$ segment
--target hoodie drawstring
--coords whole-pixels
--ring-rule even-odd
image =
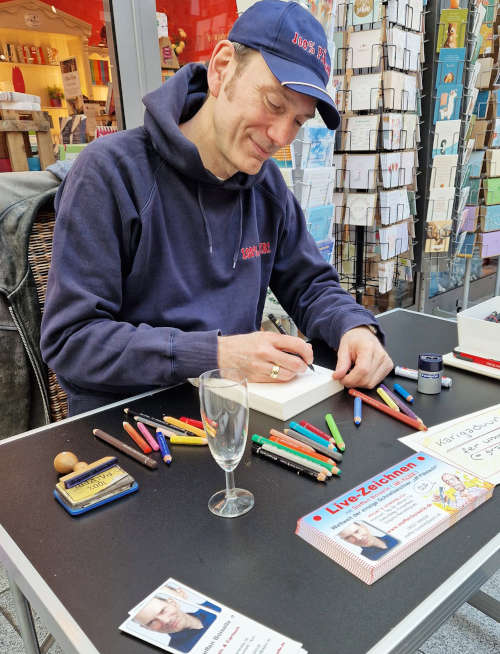
[[[197,194],[198,202],[203,219],[206,233],[209,245],[210,254],[213,254],[212,235],[209,227],[208,222],[201,198],[201,187],[199,183],[197,186]]]
[[[239,233],[233,257],[233,270],[236,266],[241,245],[243,229],[243,201],[242,192],[240,189],[238,198],[239,202]],[[203,219],[204,226],[208,241],[210,254],[213,254],[213,249],[212,236],[205,210],[203,205],[201,193],[201,185],[197,184],[197,196],[198,202]]]

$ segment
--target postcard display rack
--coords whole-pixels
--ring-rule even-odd
[[[356,294],[356,300],[371,308],[376,307],[378,296],[388,292],[401,281],[411,282],[413,275],[413,246],[415,233],[416,187],[420,133],[420,112],[421,66],[423,59],[423,0],[389,0],[386,5],[379,1],[350,0],[337,5],[335,16],[333,71],[332,82],[343,121],[336,133],[334,161],[335,170],[333,202],[335,209],[333,219],[334,263],[346,288]]]
[[[431,0],[428,4],[426,61],[432,61],[424,90],[433,102],[424,103],[423,118],[431,127],[422,143],[422,161],[433,162],[423,169],[419,187],[421,194],[417,207],[425,222],[417,233],[424,243],[420,271],[418,307],[424,310],[428,285],[438,291],[448,289],[440,281],[443,276],[463,283],[462,309],[467,307],[472,260],[480,262],[481,258],[500,254],[500,218],[495,229],[494,208],[499,201],[496,174],[500,179],[500,161],[497,169],[495,125],[498,127],[495,85],[498,75],[498,46],[494,47],[493,33],[497,28],[497,1],[489,0],[476,4],[475,0],[460,0],[459,8],[450,8],[450,0]]]

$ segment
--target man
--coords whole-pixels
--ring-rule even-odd
[[[189,652],[204,634],[210,625],[215,621],[217,616],[215,612],[203,610],[203,606],[218,612],[220,608],[206,601],[193,612],[185,612],[174,598],[158,598],[154,597],[143,608],[138,611],[133,620],[144,627],[160,634],[170,634],[168,645],[182,652]]]
[[[474,485],[466,486],[458,476],[450,473],[443,473],[441,480],[452,489],[451,493],[448,491],[445,492],[445,498],[449,503],[449,507],[457,510],[462,508],[468,504],[476,502],[480,497],[485,495],[487,492],[484,487]],[[436,498],[436,493],[434,497]]]
[[[321,338],[339,353],[334,377],[347,386],[372,387],[389,372],[393,364],[379,341],[382,335],[372,314],[360,306],[340,287],[336,271],[323,261],[306,227],[302,211],[270,157],[294,139],[301,125],[318,110],[330,129],[338,127],[339,115],[326,89],[331,66],[324,31],[311,14],[295,3],[264,0],[250,7],[235,23],[228,39],[217,43],[207,68],[197,64],[187,65],[159,89],[145,96],[145,126],[97,140],[81,152],[56,200],[57,219],[41,341],[43,356],[68,393],[70,415],[126,396],[175,383],[217,367],[241,367],[250,381],[285,382],[304,370],[313,358],[311,346],[299,338],[259,331],[267,288],[271,288],[301,331],[310,338]]]
[[[364,523],[353,522],[342,530],[339,535],[342,539],[351,544],[361,547],[361,555],[373,561],[380,559],[393,547],[400,542],[388,534],[381,536],[375,536]]]

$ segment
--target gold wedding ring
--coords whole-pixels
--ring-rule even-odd
[[[280,369],[280,366],[274,364],[271,371],[270,375],[272,379],[276,379],[278,377]]]

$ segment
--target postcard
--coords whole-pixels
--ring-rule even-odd
[[[401,158],[400,169],[401,171],[400,180],[402,180],[402,185],[407,186],[413,186],[416,182],[417,154],[415,150],[410,150],[408,151],[401,152]]]
[[[476,150],[471,153],[469,160],[470,168],[470,177],[480,177],[481,175],[482,168],[485,155],[485,150]]]
[[[407,189],[397,189],[390,191],[379,191],[380,215],[382,225],[387,225],[404,220],[407,220],[411,215]]]
[[[460,131],[462,121],[458,118],[457,120],[443,121],[437,121],[435,124],[434,140],[433,145],[432,156],[442,155],[457,154]]]
[[[378,264],[378,277],[379,293],[383,294],[389,292],[393,287],[393,281],[395,270],[395,260],[389,260],[389,261]]]
[[[379,73],[364,75],[353,75],[350,79],[348,92],[346,98],[346,111],[358,111],[369,110],[374,111],[378,109],[381,89],[382,74]]]
[[[436,94],[434,118],[434,122],[448,120],[458,120],[460,115],[460,109],[463,87],[461,84],[446,84],[436,89]]]
[[[372,30],[365,30],[349,33],[349,37],[346,60],[346,66],[348,69],[371,68],[378,68],[381,64],[383,56],[382,35],[382,29],[374,29]]]
[[[345,136],[345,150],[354,151],[365,151],[376,150],[377,146],[378,131],[380,115],[363,115],[361,116],[355,116],[347,118],[347,128]]]
[[[345,154],[334,154],[333,159],[334,174],[333,181],[334,188],[339,189],[344,188],[344,173],[345,169],[344,158]]]
[[[425,225],[426,236],[425,243],[425,252],[430,253],[447,252],[449,248],[450,238],[452,227],[452,220],[436,220]]]
[[[129,612],[129,617],[119,626],[120,630],[174,654],[186,653],[197,654],[215,654],[223,650],[227,654],[236,654],[250,648],[263,654],[299,654],[301,650],[301,643],[292,640],[258,623],[170,577],[147,597]]]
[[[391,152],[389,153],[380,153],[380,166],[382,177],[382,183],[384,188],[391,188],[403,185],[403,176],[401,172],[401,152]]]
[[[495,231],[500,230],[500,204],[497,204],[489,206],[481,206],[480,208],[476,207],[476,209],[479,209],[480,221],[480,230],[484,232]]]
[[[334,252],[335,246],[335,240],[333,237],[317,242],[316,244],[321,255],[324,260],[329,264],[333,265]]]
[[[374,23],[381,19],[381,0],[348,0],[348,16],[347,25],[354,25],[352,26]]]
[[[500,231],[494,231],[492,232],[487,232],[480,234],[480,240],[479,238],[480,248],[480,256],[483,258],[496,256],[500,255]]]
[[[382,141],[384,149],[389,150],[397,150],[404,146],[401,144],[403,127],[403,113],[382,113]]]
[[[363,226],[369,226],[374,224],[378,193],[346,193],[345,200],[345,211],[344,224]]]
[[[468,10],[464,9],[446,9],[441,12],[437,42],[436,52],[440,52],[441,48],[463,48],[465,43]]]
[[[500,177],[500,149],[488,149],[486,152],[486,175],[489,177]]]
[[[397,223],[388,227],[381,227],[379,230],[380,256],[382,260],[386,260],[396,256],[407,251],[409,247],[408,224],[405,220],[405,222]]]
[[[496,178],[488,178],[484,179],[484,196],[486,205],[500,205],[500,177]]]
[[[377,187],[378,179],[378,155],[374,154],[362,155],[346,154],[345,159],[345,170],[344,187],[347,189],[354,189],[371,190]]]
[[[410,32],[404,30],[397,27],[387,29],[387,45],[386,47],[388,64],[392,67],[416,72],[420,67],[420,53],[422,45],[422,34]]]
[[[292,176],[294,183],[294,193],[302,208],[306,208],[320,205],[331,204],[334,186],[335,170],[333,166],[321,168],[312,167],[314,168],[293,169]]]
[[[330,80],[330,84],[332,89],[332,94],[337,108],[339,112],[344,111],[345,101],[347,92],[346,87],[346,75],[333,75]]]
[[[334,207],[333,222],[337,224],[341,224],[343,222],[344,216],[345,202],[345,198],[344,193],[333,193],[333,201],[332,203]]]
[[[458,155],[436,155],[433,160],[433,164],[431,172],[430,188],[450,188],[455,186],[455,180],[457,169]]]
[[[391,70],[383,72],[383,100],[385,109],[400,111],[417,111],[417,79],[415,75],[407,74],[396,71]]]
[[[496,118],[492,123],[492,132],[488,146],[491,148],[500,148],[500,118]]]
[[[301,156],[297,158],[297,165],[303,168],[308,167],[318,167],[331,166],[331,162],[334,148],[334,132],[323,126],[320,127],[307,125],[302,127],[294,143],[297,148],[297,156],[300,146],[302,146]]]
[[[315,241],[320,241],[325,239],[331,237],[331,232],[334,212],[335,208],[333,204],[328,204],[330,205],[311,207],[305,211],[305,216],[307,228],[309,232]]]
[[[477,227],[477,223],[479,212],[479,207],[475,206],[466,206],[462,212],[458,230],[459,233],[464,232],[474,232]]]
[[[457,242],[455,252],[455,256],[463,258],[472,258],[473,254],[476,237],[475,233],[466,232],[462,232],[459,236]]]
[[[449,83],[453,84],[457,84],[462,82],[466,52],[466,48],[456,48],[452,49],[442,49],[439,55],[439,58],[436,77],[436,87]]]
[[[388,0],[386,12],[387,20],[417,32],[422,30],[422,24],[423,0]]]
[[[427,211],[427,221],[430,222],[437,220],[451,220],[455,196],[455,188],[430,188]]]
[[[476,82],[476,86],[480,89],[488,89],[490,86],[490,82],[492,73],[496,68],[493,57],[482,57],[478,59],[479,67],[479,72],[478,77]]]

